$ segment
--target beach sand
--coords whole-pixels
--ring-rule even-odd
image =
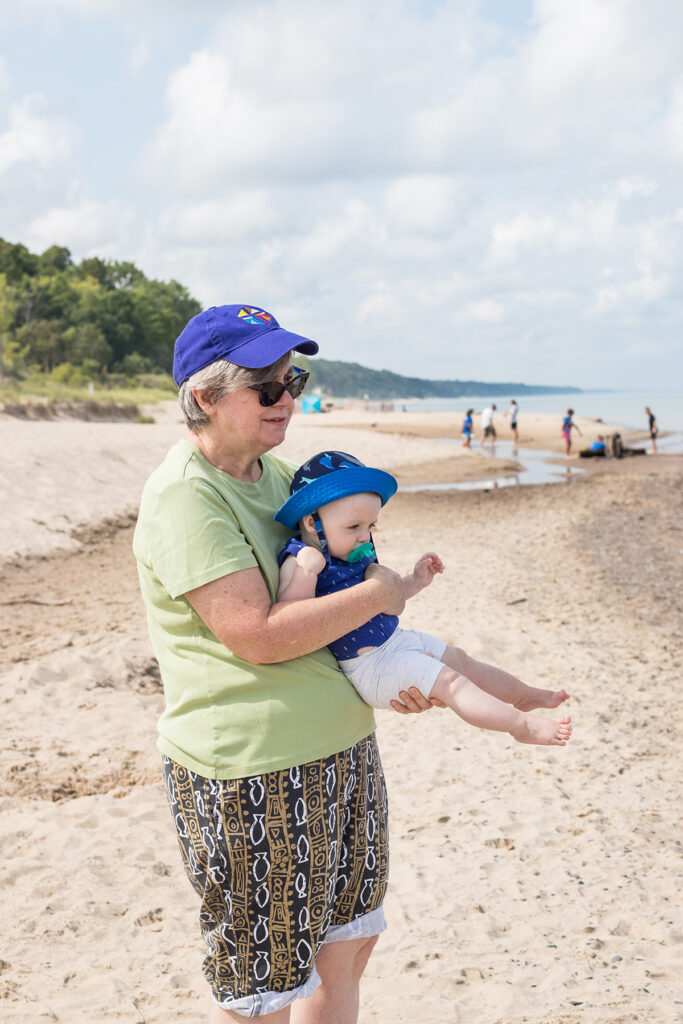
[[[378,733],[389,787],[393,868],[386,908],[389,922],[363,979],[360,1021],[483,1024],[668,1024],[683,1020],[680,803],[681,781],[681,485],[683,457],[658,456],[598,464],[573,483],[472,491],[400,491],[384,510],[375,538],[382,561],[406,572],[424,549],[440,551],[448,571],[407,605],[402,624],[427,630],[534,683],[569,689],[575,737],[565,749],[525,747],[505,736],[473,730],[445,709],[407,718],[377,711]],[[0,421],[2,617],[0,792],[3,912],[0,928],[0,1017],[6,1022],[203,1021],[210,1003],[202,974],[196,899],[183,872],[159,774],[154,725],[164,699],[147,635],[131,546],[134,517],[143,480],[182,431],[175,410],[166,409],[155,424]],[[387,420],[336,412],[328,416],[295,418],[282,453],[298,461],[324,447],[341,448],[394,472],[404,484],[492,475],[485,455],[456,447],[446,460],[435,447],[433,418],[401,419],[401,433]],[[534,429],[522,423],[523,443],[558,443],[555,419],[542,418]]]

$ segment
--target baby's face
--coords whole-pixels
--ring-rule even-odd
[[[380,497],[373,493],[361,493],[338,499],[322,507],[319,511],[320,517],[330,553],[334,557],[344,560],[353,549],[370,540],[370,529],[375,526],[381,506]]]

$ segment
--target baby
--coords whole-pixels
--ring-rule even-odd
[[[480,728],[509,733],[521,743],[565,746],[572,732],[569,716],[558,721],[527,714],[535,708],[556,708],[569,697],[565,690],[551,691],[530,687],[503,670],[472,659],[466,653],[426,633],[400,629],[396,616],[381,614],[329,645],[341,668],[366,703],[379,708],[389,708],[409,686],[416,686],[425,697],[448,706],[465,721]],[[314,456],[294,473],[289,498],[273,518],[301,534],[290,539],[279,554],[280,578],[277,601],[303,600],[362,583],[367,569],[376,561],[371,534],[380,510],[398,488],[394,477],[383,471],[365,466],[355,458],[342,452],[329,451]],[[418,560],[412,573],[402,578],[406,600],[425,588],[444,567],[438,555],[429,551]]]

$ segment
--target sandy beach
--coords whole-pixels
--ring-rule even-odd
[[[592,464],[572,483],[482,490],[400,490],[384,511],[375,537],[382,562],[407,572],[424,549],[438,550],[448,570],[405,608],[402,625],[427,630],[536,684],[568,688],[575,735],[567,749],[523,747],[505,736],[472,730],[447,710],[407,718],[377,711],[378,733],[391,799],[392,873],[387,905],[388,927],[363,980],[360,1022],[383,1024],[672,1024],[683,1021],[680,798],[681,788],[681,596],[683,456],[658,456]],[[27,421],[0,414],[1,698],[4,742],[0,748],[0,836],[3,913],[0,928],[0,1018],[10,1024],[36,1022],[156,1024],[205,1020],[209,1005],[194,895],[184,875],[159,773],[154,726],[162,705],[161,683],[148,638],[130,543],[143,481],[182,432],[176,409],[156,409],[154,424]],[[461,417],[351,412],[295,417],[281,453],[297,461],[324,447],[340,448],[395,473],[402,486],[484,478],[505,468],[479,447],[439,449],[438,437],[458,437]],[[520,444],[562,450],[557,418],[520,416]],[[578,421],[587,442],[610,428],[596,421]]]

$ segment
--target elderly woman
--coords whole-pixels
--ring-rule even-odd
[[[291,351],[314,355],[318,344],[281,328],[272,315],[253,306],[212,307],[192,319],[176,341],[173,371],[188,432],[171,450],[144,487],[134,546],[154,650],[160,665],[167,704],[159,722],[159,741],[169,798],[186,871],[201,901],[200,924],[208,947],[203,968],[214,997],[212,1024],[257,1016],[273,1024],[351,1024],[357,1020],[359,979],[385,922],[382,908],[388,873],[386,795],[371,709],[354,693],[326,645],[381,612],[400,613],[403,603],[400,577],[382,566],[354,590],[297,603],[274,603],[278,582],[277,554],[289,534],[272,516],[288,496],[294,466],[268,452],[281,443],[308,374],[292,365]],[[415,691],[398,710],[422,711],[430,705]]]

